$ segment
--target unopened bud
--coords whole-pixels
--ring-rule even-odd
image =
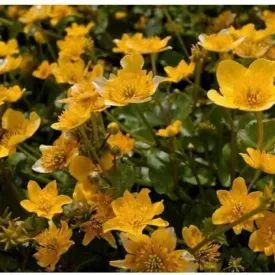
[[[116,122],[114,122],[110,123],[107,127],[108,133],[112,135],[115,135],[120,131],[119,126]]]
[[[121,151],[119,147],[117,146],[113,146],[115,147],[112,147],[110,151],[113,156],[118,156],[119,155]]]

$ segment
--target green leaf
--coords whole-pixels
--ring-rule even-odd
[[[16,166],[21,162],[25,160],[26,160],[27,157],[22,153],[21,152],[17,152],[8,156],[7,161],[8,165],[15,166]]]

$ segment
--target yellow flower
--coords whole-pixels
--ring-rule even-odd
[[[65,28],[65,30],[67,34],[67,36],[72,36],[77,37],[86,36],[94,26],[94,24],[95,23],[91,22],[86,26],[82,24],[73,23],[70,27]]]
[[[264,151],[258,150],[256,150],[252,148],[247,148],[247,153],[249,154],[241,153],[240,154],[246,163],[252,168],[261,170],[266,173],[271,174],[275,174],[275,156],[272,154],[267,153],[263,150]]]
[[[64,110],[58,118],[58,122],[52,124],[51,127],[52,128],[56,130],[63,131],[69,131],[74,129],[80,126],[86,122],[90,117],[90,112],[81,105],[79,104],[72,104],[68,109]]]
[[[49,173],[62,170],[68,166],[72,160],[78,153],[78,145],[77,141],[73,137],[62,134],[58,139],[54,141],[53,146],[40,145],[40,149],[42,156],[32,167],[33,170],[40,173]]]
[[[51,66],[51,71],[55,78],[58,83],[66,83],[73,84],[81,82],[83,79],[84,72],[85,68],[85,62],[81,59],[76,60],[78,61],[73,61],[64,56],[58,58],[58,62],[56,63],[52,63]]]
[[[161,52],[172,48],[173,47],[167,46],[167,44],[171,37],[169,36],[163,39],[161,39],[157,36],[150,37],[148,38],[144,38],[142,33],[137,33],[130,37],[128,34],[123,34],[122,38],[120,39],[115,39],[114,42],[115,43],[117,47],[113,48],[113,52],[118,53],[122,53],[127,54],[133,52],[137,52],[141,54],[151,54]]]
[[[25,8],[24,10],[23,6],[17,5],[11,5],[13,6],[8,6],[6,13],[7,13],[8,17],[12,18],[17,19],[25,13]]]
[[[210,90],[207,95],[209,99],[213,101],[216,104],[227,108],[238,109],[246,111],[260,111],[269,109],[275,102],[275,89],[273,84],[273,80],[275,73],[275,63],[264,59],[259,59],[255,61],[247,68],[232,60],[225,60],[220,63],[217,70],[217,78],[220,88],[221,96],[216,90]]]
[[[183,59],[176,67],[166,66],[164,69],[167,75],[168,75],[168,79],[166,80],[177,83],[181,81],[183,79],[193,74],[195,67],[195,63],[192,62],[188,65]]]
[[[165,78],[158,76],[152,76],[152,72],[147,73],[146,71],[142,69],[144,62],[143,56],[137,53],[132,53],[122,58],[120,63],[123,69],[119,70],[116,76],[112,74],[109,80],[108,80],[103,77],[96,78],[93,82],[95,86],[97,91],[104,99],[106,105],[115,106],[124,106],[130,103],[140,103],[145,102],[150,100],[152,95],[154,94],[160,82],[165,81]]]
[[[61,220],[61,228],[57,228],[53,221],[49,221],[49,228],[45,230],[36,237],[35,240],[39,245],[37,249],[38,250],[34,255],[38,262],[41,267],[48,268],[49,271],[54,271],[56,265],[60,259],[61,256],[69,250],[70,246],[74,244],[70,239],[72,235],[72,230],[68,226],[67,222]]]
[[[138,21],[134,24],[134,28],[137,30],[143,30],[145,27],[145,25],[148,20],[145,16],[141,15]]]
[[[22,56],[14,57],[10,56],[6,56],[4,59],[0,59],[0,75],[17,69],[20,66],[22,58],[20,57]]]
[[[141,234],[146,225],[154,225],[160,227],[165,227],[169,224],[161,218],[152,219],[156,215],[160,215],[164,210],[163,201],[157,202],[152,204],[149,194],[150,190],[145,188],[143,188],[138,194],[136,193],[131,194],[129,191],[125,191],[123,197],[119,198],[112,202],[112,208],[114,212],[115,217],[109,220],[103,225],[103,229],[104,233],[108,232],[112,230],[118,230],[129,233],[135,235]]]
[[[91,216],[90,220],[85,222],[80,225],[80,229],[85,233],[82,243],[82,244],[86,246],[87,245],[96,237],[98,238],[102,238],[109,242],[110,246],[116,247],[116,242],[111,232],[103,233],[103,223],[114,216],[114,214],[111,207],[112,198],[109,194],[100,192],[99,193],[95,195],[94,200],[93,209],[95,212],[95,214]]]
[[[264,58],[266,58],[270,60],[275,60],[275,46],[271,46],[268,50],[264,55]]]
[[[47,60],[44,60],[34,72],[33,71],[33,76],[40,79],[44,79],[48,78],[52,73],[51,70],[51,66]]]
[[[233,181],[232,190],[228,191],[224,190],[218,190],[217,193],[218,198],[222,206],[213,213],[212,220],[213,224],[218,225],[231,223],[242,217],[244,215],[256,208],[260,205],[260,199],[263,193],[258,191],[248,194],[247,186],[243,178],[239,177]],[[261,216],[261,214],[258,214],[243,222],[233,227],[235,234],[240,234],[243,229],[252,232],[254,228],[253,221],[257,218]]]
[[[164,129],[159,129],[157,133],[155,134],[162,137],[171,137],[177,135],[180,131],[180,130],[182,123],[180,120],[177,120],[175,121],[170,125]]]
[[[2,57],[10,55],[17,54],[19,53],[18,44],[17,40],[15,39],[11,39],[6,43],[0,40],[0,57]]]
[[[100,167],[105,171],[111,169],[111,168],[113,165],[114,156],[110,153],[108,152],[103,153],[100,157]]]
[[[185,250],[176,250],[177,239],[173,228],[168,228],[155,230],[150,237],[146,235],[139,235],[135,236],[122,233],[120,235],[123,245],[128,254],[126,254],[125,260],[110,261],[110,265],[116,267],[126,269],[135,272],[193,272],[197,270],[197,264],[194,263],[194,258],[190,253]]]
[[[14,85],[16,86],[8,87],[0,86],[0,105],[4,104],[6,102],[15,102],[22,97],[23,93],[23,92],[19,86],[18,85]]]
[[[34,23],[47,19],[51,11],[52,7],[53,6],[47,5],[35,5],[31,7],[24,13],[22,15],[19,19],[19,21],[27,25],[24,28],[24,32],[27,33],[30,31]]]
[[[80,59],[82,54],[85,52],[85,49],[88,44],[88,39],[84,36],[66,36],[64,40],[61,40],[57,41],[57,45],[60,51],[59,50],[59,55],[60,57],[64,57],[71,60],[76,61]]]
[[[43,44],[47,43],[46,36],[42,33],[44,32],[38,31],[37,30],[34,34],[34,38],[37,43],[39,44]]]
[[[230,34],[228,30],[223,30],[216,34],[212,34],[208,35],[204,34],[199,35],[199,39],[200,41],[198,44],[209,51],[220,52],[228,52],[232,50],[238,46],[244,39],[245,38],[234,39],[234,37]]]
[[[96,112],[104,110],[106,107],[104,103],[104,99],[97,93],[95,88],[91,81],[98,77],[102,76],[103,74],[103,67],[99,64],[94,66],[92,71],[87,73],[84,76],[85,78],[86,79],[74,85],[69,89],[68,94],[68,98],[60,100],[59,101],[59,102],[68,103],[74,103],[82,105],[84,109],[89,109],[90,112]]]
[[[119,150],[119,154],[118,152],[117,157],[123,156],[123,155],[127,154],[133,150],[135,144],[135,140],[131,138],[129,134],[124,135],[120,132],[116,133],[118,134],[112,135],[108,138],[107,142],[111,149],[112,152],[112,148],[120,149]]]
[[[115,11],[114,18],[117,20],[121,20],[127,17],[127,12],[125,11],[117,11],[116,13]]]
[[[245,39],[240,45],[235,48],[233,52],[237,55],[243,58],[254,58],[256,59],[262,57],[268,50],[271,46],[271,45],[268,41],[264,40],[258,41],[248,40],[250,39]]]
[[[77,13],[74,7],[71,7],[67,5],[53,5],[53,6],[49,15],[51,19],[50,22],[54,26],[58,24],[59,21],[65,17],[72,15],[74,15]]]
[[[37,66],[37,62],[35,58],[32,54],[26,54],[22,56],[21,61],[19,68],[22,72],[29,74],[31,74]]]
[[[28,194],[29,200],[24,200],[20,202],[21,206],[29,212],[35,212],[39,217],[43,217],[48,219],[52,219],[55,214],[63,213],[62,205],[71,204],[72,200],[69,196],[63,195],[58,195],[58,193],[56,181],[49,182],[42,190],[36,182],[32,180],[28,182]]]
[[[2,118],[2,127],[0,139],[0,158],[8,156],[16,151],[16,145],[23,142],[34,134],[40,125],[40,117],[34,112],[31,113],[29,119],[26,119],[23,113],[16,111],[12,109],[7,109]]]
[[[258,229],[251,234],[249,241],[249,247],[255,252],[264,252],[266,256],[270,256],[275,254],[275,241],[274,243],[275,237],[275,213],[269,211],[265,211],[262,218],[257,219],[256,222]]]
[[[234,21],[236,17],[236,14],[231,12],[230,10],[226,10],[220,14],[215,18],[213,19],[212,23],[209,28],[212,33],[215,32],[217,32],[221,30],[229,27]]]
[[[90,159],[84,156],[75,156],[71,162],[69,167],[69,171],[72,176],[78,180],[74,190],[73,195],[74,200],[79,201],[86,201],[89,205],[94,205],[95,196],[98,188],[97,187],[92,181],[92,176],[91,178],[92,173],[96,173],[97,174],[101,172],[101,170],[99,166],[94,164]]]
[[[199,265],[201,270],[203,270],[209,266],[215,264],[213,263],[218,263],[220,254],[217,250],[221,247],[219,245],[212,242],[209,242],[197,251],[194,256]],[[184,240],[188,247],[193,248],[194,248],[201,242],[205,239],[205,237],[203,233],[196,226],[192,225],[188,226],[190,227],[184,227],[182,230],[182,235]]]

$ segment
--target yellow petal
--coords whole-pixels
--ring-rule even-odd
[[[231,108],[233,109],[239,107],[233,102],[234,98],[232,97],[227,97],[220,95],[217,91],[213,90],[211,90],[207,92],[207,97],[216,104],[220,106],[227,107],[227,108]]]
[[[153,219],[149,221],[148,220],[148,225],[152,225],[160,227],[165,227],[169,225],[169,222],[166,221],[161,218],[155,218],[157,219]]]
[[[72,176],[78,180],[84,180],[88,177],[89,173],[95,170],[95,166],[90,159],[84,156],[75,156],[69,166],[69,171]]]
[[[239,196],[246,196],[248,192],[247,189],[247,187],[245,181],[242,177],[239,177],[237,178],[233,181],[232,190],[234,193],[241,195]]]
[[[153,202],[152,209],[152,213],[155,215],[160,215],[164,210],[164,206],[162,201],[154,203]]]
[[[30,137],[36,132],[40,125],[41,121],[41,120],[37,113],[33,112],[30,114],[29,121],[27,128],[27,133],[25,134],[29,137]]]
[[[69,196],[65,195],[61,195],[57,196],[55,204],[57,204],[61,206],[66,205],[64,204],[69,204],[73,201],[72,200]]]
[[[184,227],[182,230],[182,235],[184,240],[188,247],[193,248],[200,242],[204,239],[204,237],[202,233],[196,226],[192,225],[190,225],[188,229],[188,227]]]
[[[37,208],[35,203],[34,203],[29,200],[24,200],[20,202],[21,206],[29,212],[35,212],[36,208]]]
[[[144,60],[141,54],[137,53],[132,53],[123,57],[120,63],[124,70],[125,69],[126,69],[130,71],[137,71],[141,70],[144,64]]]
[[[229,208],[221,206],[223,207],[221,207],[214,212],[212,216],[212,223],[217,225],[229,223],[230,221],[228,219],[230,213],[230,209],[227,209]]]
[[[37,182],[31,180],[31,181],[28,182],[28,187],[27,185],[28,193],[28,197],[29,197],[31,201],[36,202],[38,196],[41,191],[41,189]]]
[[[23,124],[24,126],[25,119],[26,121],[24,114],[18,111],[16,111],[12,109],[8,109],[4,114],[2,118],[2,126],[4,129],[11,130],[20,128]]]
[[[230,205],[232,201],[231,193],[230,191],[222,190],[218,190],[217,192],[217,196],[219,200],[219,202],[223,205]]]
[[[102,238],[106,240],[113,248],[117,248],[116,241],[112,233],[111,232],[106,232],[108,233],[104,233],[102,236]]]
[[[53,198],[54,199],[58,194],[56,181],[54,181],[56,180],[52,181],[46,185],[46,187],[42,190],[52,196]]]
[[[167,252],[169,253],[175,250],[177,242],[177,238],[175,233],[174,228],[170,227],[169,228],[165,228],[159,229],[153,232],[151,236],[152,243],[156,245],[156,247],[160,247],[165,246],[163,247],[167,248]]]

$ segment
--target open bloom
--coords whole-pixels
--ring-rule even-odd
[[[74,15],[77,13],[75,8],[67,5],[53,5],[49,14],[50,19],[51,17],[50,23],[55,26],[56,25],[57,25],[59,21],[65,17],[72,15]]]
[[[121,268],[130,270],[134,272],[193,272],[197,270],[197,264],[194,263],[195,259],[190,253],[185,250],[176,250],[176,235],[173,228],[168,228],[155,230],[150,237],[146,235],[139,235],[135,236],[122,233],[120,235],[123,245],[128,254],[126,254],[125,260],[110,261],[110,265]]]
[[[23,92],[19,86],[18,85],[14,85],[16,86],[8,87],[0,86],[0,105],[4,104],[6,102],[15,102],[22,97],[23,93]]]
[[[177,83],[181,81],[183,79],[193,74],[195,67],[195,63],[192,62],[188,65],[183,59],[176,67],[166,66],[164,69],[168,76],[168,79],[166,80]]]
[[[21,56],[16,57],[8,55],[4,58],[0,58],[0,75],[14,70],[18,69],[20,65],[22,60]]]
[[[153,77],[152,72],[147,73],[145,70],[141,70],[144,64],[144,60],[142,56],[138,53],[133,53],[123,57],[120,63],[123,69],[119,70],[116,76],[112,74],[109,80],[108,80],[103,77],[96,78],[93,82],[95,86],[97,91],[104,99],[106,105],[117,106],[124,106],[130,103],[140,103],[145,102],[150,100],[152,95],[154,94],[157,88],[159,83],[165,80],[165,78],[158,76]]]
[[[161,39],[157,36],[146,38],[144,38],[142,33],[137,33],[132,36],[130,36],[127,34],[123,34],[123,35],[121,39],[115,39],[114,42],[115,43],[117,47],[113,48],[113,52],[117,52],[116,53],[120,52],[126,54],[133,52],[137,52],[141,54],[151,54],[161,52],[166,50],[171,49],[171,47],[166,45],[167,44],[171,37],[170,36],[163,39]]]
[[[86,26],[82,24],[73,23],[70,27],[65,28],[65,30],[67,34],[67,36],[73,36],[75,37],[86,36],[93,27],[94,27],[94,22],[93,24],[92,22],[87,25]]]
[[[75,156],[69,166],[69,171],[72,176],[78,180],[74,190],[73,195],[74,200],[79,201],[86,201],[89,205],[94,205],[95,196],[97,192],[98,189],[95,183],[93,185],[92,178],[94,172],[97,176],[101,171],[101,170],[99,166],[94,164],[90,159],[84,156]]]
[[[218,262],[220,254],[217,250],[221,247],[219,245],[212,242],[209,242],[197,251],[194,256],[196,260],[200,266],[200,269],[204,270],[204,268],[208,266],[206,265],[211,265]],[[205,239],[205,237],[203,233],[199,230],[199,228],[193,225],[188,226],[190,227],[184,227],[182,230],[182,235],[184,240],[188,247],[193,248],[194,248],[201,242]]]
[[[58,193],[56,181],[53,181],[47,184],[45,188],[41,189],[37,182],[33,181],[29,181],[28,186],[28,194],[29,200],[24,200],[20,202],[21,206],[28,211],[36,213],[39,217],[43,217],[48,219],[52,219],[54,215],[63,212],[63,205],[69,204],[73,201],[69,196],[63,195],[58,195]]]
[[[233,181],[232,190],[228,191],[224,190],[218,190],[217,193],[218,198],[222,206],[213,213],[212,218],[212,223],[218,225],[231,223],[242,217],[242,216],[255,209],[261,204],[260,199],[263,193],[258,191],[248,194],[247,186],[243,178],[239,177]],[[253,221],[257,218],[261,216],[261,214],[258,214],[233,227],[235,234],[240,234],[243,229],[252,232],[254,228],[254,224]]]
[[[31,113],[29,119],[25,118],[24,114],[19,111],[16,111],[12,109],[8,109],[4,114],[2,118],[2,126],[0,138],[0,158],[8,156],[16,151],[16,145],[23,142],[34,134],[40,125],[40,117],[34,112]]]
[[[265,211],[262,218],[257,219],[256,222],[258,229],[251,234],[249,241],[249,247],[255,252],[264,252],[266,256],[270,256],[275,254],[275,213],[269,211]]]
[[[107,142],[111,149],[112,152],[112,148],[118,149],[118,154],[115,155],[119,157],[129,153],[132,151],[135,145],[135,140],[129,136],[129,134],[124,135],[120,132],[116,133],[118,134],[112,135],[108,138]]]
[[[116,242],[111,232],[103,233],[103,225],[106,221],[114,216],[113,211],[111,207],[112,197],[107,193],[98,192],[94,198],[93,209],[95,213],[91,216],[89,220],[81,224],[80,228],[85,234],[83,239],[82,244],[86,246],[95,238],[102,238],[106,240],[111,246],[116,247]]]
[[[80,126],[86,122],[90,117],[90,110],[83,107],[82,105],[78,104],[71,104],[68,109],[64,110],[58,117],[58,122],[52,124],[51,127],[52,128],[56,130],[63,131],[69,131],[74,129]]]
[[[164,210],[163,201],[157,202],[152,204],[149,194],[150,190],[145,188],[143,188],[138,194],[136,193],[131,194],[129,191],[125,191],[123,197],[119,198],[112,202],[112,208],[114,212],[115,217],[111,219],[104,223],[103,228],[105,233],[112,230],[118,230],[129,233],[135,235],[141,234],[146,225],[153,225],[161,227],[166,227],[169,223],[160,218],[152,219],[156,215],[160,215]]]
[[[275,157],[273,154],[267,153],[263,150],[264,151],[258,150],[256,150],[252,148],[247,148],[247,153],[249,154],[242,153],[240,154],[243,158],[246,163],[252,168],[261,170],[266,173],[271,174],[275,174]]]
[[[237,62],[230,60],[226,60],[219,63],[217,71],[217,78],[220,88],[221,94],[214,90],[210,90],[207,95],[209,99],[218,105],[229,108],[247,111],[261,111],[269,109],[275,102],[275,90],[273,82],[273,79],[275,75],[275,64],[273,61],[269,61],[265,59],[259,59],[255,61],[247,68]]]
[[[177,120],[175,121],[170,125],[164,129],[159,129],[157,133],[155,134],[162,137],[171,137],[177,135],[180,131],[180,130],[182,123],[180,120]]]
[[[67,222],[61,220],[61,228],[57,228],[53,221],[49,221],[49,228],[45,230],[36,237],[35,236],[35,240],[38,244],[37,252],[34,255],[38,262],[41,267],[48,268],[49,271],[54,271],[56,265],[61,258],[62,254],[66,253],[74,242],[70,240],[72,234],[72,230],[68,226]]]
[[[33,73],[33,76],[40,79],[45,79],[49,77],[52,73],[51,70],[51,66],[47,60],[44,60],[39,66]]]
[[[19,52],[18,45],[18,43],[16,39],[10,39],[10,40],[6,42],[0,41],[0,57],[16,54],[20,53]]]
[[[232,50],[238,46],[242,42],[244,38],[234,39],[234,37],[230,34],[228,30],[223,30],[216,34],[212,34],[208,35],[204,34],[199,35],[199,39],[200,41],[198,44],[202,46],[204,48],[209,51],[220,52],[228,52]]]
[[[40,145],[40,150],[43,156],[31,167],[34,171],[42,173],[49,173],[62,170],[68,166],[72,160],[78,153],[78,142],[73,137],[63,134],[56,140],[55,140],[52,146]]]

